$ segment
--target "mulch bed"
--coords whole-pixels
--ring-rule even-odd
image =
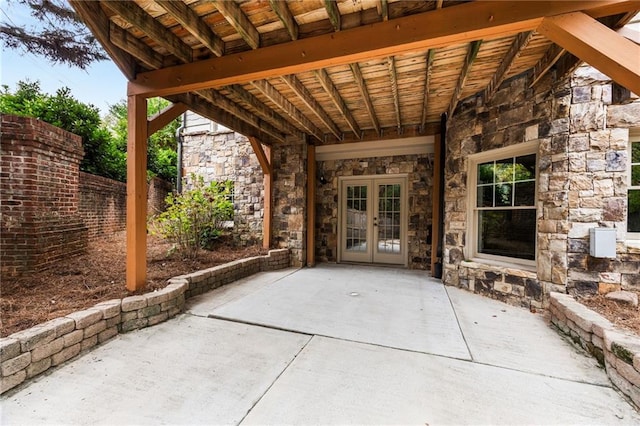
[[[91,243],[88,252],[81,256],[67,259],[44,271],[15,279],[2,280],[0,306],[0,336],[4,337],[13,333],[70,313],[90,307],[102,301],[124,297],[134,294],[127,291],[125,285],[126,246],[125,232],[120,232],[111,237]],[[228,238],[221,238],[210,251],[201,250],[197,259],[184,259],[172,250],[173,244],[153,236],[148,236],[147,249],[147,287],[141,293],[165,287],[167,279],[175,276],[208,268],[235,260],[268,253],[261,246],[235,247]]]
[[[640,308],[605,298],[604,295],[592,295],[578,298],[579,302],[600,314],[616,325],[625,330],[630,331],[640,336]],[[638,295],[640,298],[640,292],[635,291]]]

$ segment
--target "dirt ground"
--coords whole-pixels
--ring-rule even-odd
[[[0,290],[0,336],[5,336],[57,317],[92,306],[99,302],[131,295],[125,288],[125,233],[121,232],[109,238],[90,244],[88,253],[82,256],[68,259],[47,270],[29,276],[11,280],[3,280]],[[196,260],[183,259],[176,253],[169,254],[173,245],[156,237],[148,236],[147,269],[147,286],[143,293],[166,286],[166,280],[171,277],[211,267],[238,259],[267,253],[261,246],[235,247],[227,240],[222,239],[211,251],[202,250]]]
[[[55,267],[30,276],[12,280],[4,280],[0,288],[0,336],[5,336],[57,317],[92,306],[99,302],[131,295],[125,288],[125,234],[122,232],[98,242],[92,243],[87,254],[60,262]],[[210,251],[202,250],[196,260],[183,259],[176,253],[171,253],[172,244],[149,235],[147,259],[148,277],[145,292],[164,287],[168,278],[207,268],[234,260],[266,253],[260,246],[238,248],[223,239]],[[640,310],[596,295],[580,298],[581,302],[619,326],[640,335]]]

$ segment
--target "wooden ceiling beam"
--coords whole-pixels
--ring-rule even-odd
[[[397,74],[395,64],[395,57],[388,57],[388,64],[389,76],[391,84],[391,92],[393,97],[395,114],[396,114],[398,133],[401,133],[402,123],[402,119],[401,115],[399,94],[397,80]]]
[[[381,131],[380,125],[367,88],[364,78],[360,69],[359,65],[357,64],[350,64],[350,66],[356,85],[358,88],[368,113],[372,122],[373,127],[378,135],[380,135]]]
[[[361,137],[361,131],[359,126],[345,102],[330,78],[326,70],[322,69],[314,72],[316,77],[335,105],[341,113],[356,137]]]
[[[435,49],[430,49],[426,56],[426,71],[424,93],[423,105],[420,125],[420,129],[424,129],[426,124],[427,111],[429,104],[429,96],[431,77],[433,68],[433,64],[435,56]]]
[[[282,110],[297,123],[307,132],[317,138],[318,140],[322,141],[323,137],[322,131],[305,116],[279,92],[269,83],[265,80],[251,82],[251,84],[273,103]]]
[[[181,60],[188,63],[193,61],[193,50],[187,45],[176,35],[153,18],[142,8],[132,1],[111,0],[106,2],[101,2],[123,19],[143,32],[156,42],[160,44]]]
[[[165,127],[180,115],[188,110],[188,106],[180,102],[171,104],[153,116],[148,118],[147,125],[147,135],[148,137],[152,135]]]
[[[289,34],[292,40],[297,40],[299,33],[299,28],[297,23],[295,19],[287,5],[287,1],[277,0],[269,0],[269,3],[273,11],[278,17],[283,24],[285,28]]]
[[[284,76],[281,78],[290,88],[330,131],[337,138],[341,140],[343,136],[341,131],[329,116],[324,109],[313,97],[296,76],[292,75]]]
[[[165,10],[186,30],[217,56],[222,56],[224,53],[224,43],[222,39],[216,35],[206,23],[188,5],[181,1],[156,0],[156,3]]]
[[[256,111],[256,115],[263,119],[272,123],[273,125],[284,133],[294,136],[301,140],[304,136],[304,133],[302,132],[295,126],[278,114],[272,109],[259,100],[259,99],[239,85],[234,85],[226,88],[230,93],[233,96],[245,103],[252,106]]]
[[[148,96],[165,95],[247,82],[339,65],[345,65],[366,60],[472,41],[477,39],[501,37],[536,29],[545,16],[565,13],[589,8],[590,14],[604,16],[613,10],[624,8],[631,10],[640,9],[640,1],[623,0],[580,2],[561,0],[532,2],[475,1],[341,31],[270,46],[250,51],[204,60],[197,63],[176,66],[139,74],[130,87],[131,93]]]
[[[341,30],[341,15],[336,0],[324,0],[325,8],[327,12],[330,21],[336,32]]]
[[[109,39],[114,45],[131,54],[151,69],[157,69],[162,68],[164,63],[163,56],[125,30],[110,20],[109,25]]]
[[[534,33],[533,31],[528,31],[517,35],[505,56],[501,61],[495,73],[492,77],[487,87],[485,88],[484,95],[485,102],[488,103],[504,80],[516,59],[519,57],[522,50],[526,47],[533,37]]]
[[[466,83],[472,65],[479,51],[482,41],[483,40],[477,40],[471,43],[470,42],[468,49],[459,78],[452,97],[448,110],[448,115],[450,118],[453,114],[462,94],[463,89]]]
[[[631,41],[619,35],[613,30],[580,11],[567,14],[544,19],[537,31],[542,34],[574,55],[610,77],[619,84],[636,93],[640,93],[640,47]]]
[[[215,89],[205,89],[196,93],[207,100],[243,121],[264,132],[281,142],[285,141],[284,135],[277,129],[269,123],[260,119],[253,114],[238,105],[226,97]]]
[[[227,21],[240,35],[252,49],[257,49],[260,45],[260,36],[258,30],[244,13],[235,1],[223,0],[211,0],[211,2]]]
[[[70,4],[103,47],[107,53],[116,64],[128,80],[133,80],[136,75],[136,63],[134,57],[116,45],[111,41],[109,31],[110,25],[110,21],[98,2],[91,2],[76,0],[70,0]]]
[[[533,87],[536,83],[542,79],[565,52],[565,50],[559,46],[554,43],[545,53],[541,59],[536,63],[533,69],[533,74],[532,81],[529,87]]]

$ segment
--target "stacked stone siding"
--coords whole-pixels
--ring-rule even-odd
[[[509,302],[538,308],[548,306],[548,294],[552,291],[594,291],[608,284],[636,286],[640,265],[637,255],[624,244],[626,225],[626,175],[628,130],[617,127],[630,115],[635,104],[628,105],[614,113],[610,109],[612,87],[609,79],[588,67],[581,67],[572,78],[551,85],[552,76],[530,88],[531,74],[525,73],[506,81],[487,105],[480,94],[463,101],[449,121],[446,145],[445,182],[445,231],[444,280],[447,284],[459,286]],[[467,238],[476,238],[468,234],[468,155],[526,142],[538,141],[537,217],[536,271],[506,263],[500,267],[478,260],[469,261],[466,251]],[[618,231],[618,256],[614,261],[589,257],[589,229],[594,227],[615,227]]]
[[[317,182],[316,197],[316,231],[315,250],[318,261],[336,261],[338,244],[337,238],[338,222],[338,178],[345,176],[399,174],[407,174],[408,178],[408,247],[408,264],[411,269],[428,269],[430,265],[431,245],[427,243],[431,226],[432,212],[432,174],[433,154],[426,155],[403,155],[399,156],[326,161],[318,163],[318,168],[327,180],[325,186]]]
[[[264,187],[262,170],[247,138],[239,134],[230,131],[216,132],[199,131],[185,133],[183,141],[183,172],[188,185],[191,174],[204,177],[205,183],[213,181],[232,181],[234,185],[234,225],[233,232],[236,240],[245,244],[252,244],[262,240],[262,229],[264,210]]]

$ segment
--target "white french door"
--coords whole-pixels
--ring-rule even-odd
[[[406,176],[367,176],[369,177],[342,178],[340,184],[340,240],[339,261],[393,264],[406,264],[407,257],[406,236],[407,217],[406,212]]]

